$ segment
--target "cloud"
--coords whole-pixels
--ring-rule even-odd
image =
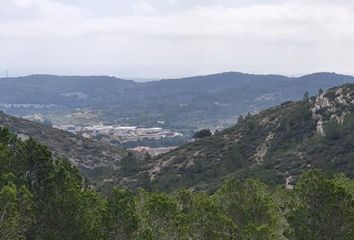
[[[6,0],[0,7],[0,49],[5,55],[0,64],[21,73],[48,72],[66,74],[106,74],[143,77],[164,77],[196,74],[229,70],[253,72],[283,73],[292,74],[325,70],[329,71],[350,72],[354,54],[352,26],[354,22],[354,4],[349,1],[340,0],[335,2],[323,0],[306,1],[302,0],[284,1],[216,1],[172,1],[147,0],[129,1],[105,1],[113,12],[105,11],[98,13],[101,1],[91,0],[84,1],[22,0]],[[36,64],[30,59],[37,59]]]
[[[152,14],[156,13],[156,9],[147,1],[145,0],[141,0],[131,6],[133,7],[132,8],[135,13],[142,14]]]

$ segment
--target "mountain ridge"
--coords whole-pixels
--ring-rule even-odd
[[[250,112],[256,112],[280,104],[285,101],[301,99],[303,93],[307,91],[312,95],[320,88],[324,89],[350,82],[354,83],[354,77],[347,75],[341,75],[333,73],[317,73],[300,77],[289,77],[278,75],[267,75],[247,74],[236,72],[228,72],[216,74],[177,79],[172,79],[140,83],[129,80],[123,80],[115,77],[95,76],[86,77],[74,76],[34,75],[20,78],[0,79],[0,104],[41,104],[45,105],[52,104],[51,107],[39,109],[23,108],[3,108],[2,110],[10,114],[20,116],[28,115],[40,111],[46,114],[52,113],[65,114],[75,112],[78,107],[87,112],[94,112],[98,119],[111,124],[134,125],[153,127],[160,121],[165,121],[165,128],[177,130],[187,130],[188,134],[197,128],[222,128],[230,126],[238,116]]]

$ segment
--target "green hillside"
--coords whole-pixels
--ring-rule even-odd
[[[239,178],[250,177],[255,177],[272,184],[285,184],[286,179],[291,180],[307,169],[320,168],[327,172],[343,172],[349,176],[354,178],[354,85],[347,84],[324,92],[320,91],[318,95],[309,99],[306,93],[303,101],[293,102],[286,102],[279,106],[261,112],[257,114],[242,117],[236,125],[223,131],[215,133],[213,136],[202,138],[155,159],[150,163],[148,173],[156,189],[173,190],[181,186],[205,189],[215,189],[226,176],[232,175]]]
[[[39,239],[62,240],[178,240],[240,240],[301,240],[305,239],[348,240],[354,238],[354,182],[343,175],[328,176],[317,170],[306,172],[299,180],[293,191],[285,191],[280,188],[271,188],[253,178],[242,181],[233,178],[228,179],[213,196],[203,192],[194,192],[183,189],[171,194],[141,190],[133,192],[120,188],[115,188],[113,192],[107,196],[103,196],[91,188],[87,179],[81,177],[77,169],[64,159],[53,158],[47,147],[38,144],[33,140],[20,140],[6,128],[0,128],[0,239],[13,240],[35,240]]]
[[[216,190],[226,177],[233,176],[239,178],[254,177],[272,185],[285,185],[286,181],[293,182],[299,174],[308,169],[319,168],[327,172],[342,172],[350,177],[354,177],[354,122],[353,118],[354,108],[354,85],[349,84],[328,90],[310,98],[306,94],[303,101],[293,102],[286,102],[279,106],[266,110],[254,115],[242,116],[236,125],[220,132],[216,132],[213,136],[202,138],[179,148],[169,153],[153,158],[146,156],[135,156],[122,149],[90,140],[62,131],[3,114],[0,114],[0,124],[8,127],[22,137],[32,137],[41,143],[49,146],[55,156],[63,156],[76,165],[84,176],[89,178],[96,189],[106,192],[111,190],[117,184],[135,189],[141,187],[166,191],[173,191],[180,187],[189,187],[200,189]]]
[[[80,170],[82,174],[90,179],[92,183],[100,183],[104,182],[106,172],[116,171],[118,177],[121,159],[127,155],[128,151],[122,148],[112,146],[108,144],[105,144],[75,135],[71,133],[23,119],[10,116],[0,112],[0,125],[11,129],[20,139],[25,140],[32,138],[40,143],[49,147],[55,157],[64,157],[67,159]]]

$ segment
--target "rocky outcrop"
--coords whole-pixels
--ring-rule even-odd
[[[351,85],[344,85],[344,86],[333,89],[328,90],[322,93],[317,96],[311,101],[313,105],[311,109],[313,118],[317,123],[316,124],[317,134],[325,135],[324,125],[330,120],[334,120],[338,123],[343,124],[346,115],[352,111],[354,107],[354,91]]]

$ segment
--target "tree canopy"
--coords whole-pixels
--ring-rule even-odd
[[[0,128],[0,239],[12,240],[23,239],[83,240],[158,239],[218,239],[275,240],[332,239],[347,240],[354,239],[354,181],[342,175],[328,176],[318,170],[308,171],[299,178],[293,191],[286,191],[282,188],[271,188],[258,180],[229,178],[215,193],[200,192],[187,189],[181,189],[169,194],[161,192],[151,192],[142,189],[133,191],[118,187],[108,195],[102,195],[91,188],[87,180],[81,177],[77,169],[64,159],[54,159],[49,150],[31,139],[23,142],[5,128]]]

